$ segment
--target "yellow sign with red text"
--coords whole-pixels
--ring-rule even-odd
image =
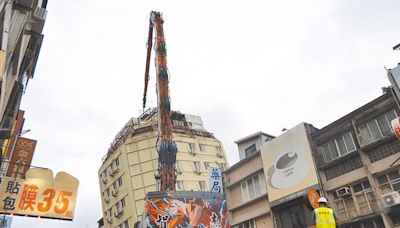
[[[0,186],[0,213],[16,215],[41,217],[44,218],[55,218],[69,220],[73,219],[75,204],[79,182],[76,178],[64,172],[58,172],[53,181],[53,175],[52,170],[40,168],[30,168],[26,174],[26,179],[22,179],[7,177],[4,178]]]

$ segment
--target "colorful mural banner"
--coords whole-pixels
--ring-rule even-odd
[[[196,198],[195,192],[183,192],[178,196],[166,196],[147,198],[145,204],[145,213],[143,223],[144,227],[170,228],[175,227],[179,228],[190,227],[213,228],[229,228],[228,216],[226,200],[222,198],[203,195],[199,194]]]

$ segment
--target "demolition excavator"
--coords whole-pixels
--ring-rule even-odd
[[[169,73],[167,65],[167,56],[163,25],[164,21],[161,13],[152,11],[150,15],[149,31],[148,35],[143,100],[143,111],[146,106],[146,99],[149,80],[149,71],[151,55],[153,47],[153,33],[155,33],[154,44],[156,72],[156,83],[157,99],[158,133],[157,145],[158,157],[158,174],[156,175],[157,191],[153,192],[148,192],[146,196],[144,210],[141,221],[136,223],[135,227],[145,228],[152,227],[168,228],[179,227],[209,227],[229,228],[227,212],[226,201],[220,193],[187,191],[176,191],[175,186],[176,178],[175,167],[177,152],[177,146],[173,140],[170,97],[169,92]]]
[[[143,110],[146,106],[146,100],[149,78],[149,70],[151,55],[153,44],[153,31],[155,28],[155,48],[156,79],[158,118],[158,138],[157,142],[158,160],[158,174],[156,177],[159,191],[175,191],[175,184],[176,180],[175,167],[177,147],[173,139],[172,131],[171,108],[169,93],[169,73],[167,65],[167,58],[166,45],[163,28],[163,19],[161,13],[159,12],[152,11],[150,16],[149,31],[147,45],[147,50],[145,74],[145,81],[143,99]]]

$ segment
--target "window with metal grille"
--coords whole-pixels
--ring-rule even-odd
[[[344,161],[329,168],[325,170],[325,175],[328,181],[329,180],[339,176],[343,175],[349,172],[362,167],[363,166],[361,160],[359,156],[358,156],[351,159]]]
[[[249,178],[241,183],[242,195],[243,202],[250,200],[259,196],[265,193],[266,192],[266,188],[262,178],[263,178],[263,173],[259,173]]]
[[[252,154],[256,152],[257,148],[256,150],[256,144],[254,144],[245,149],[245,156],[248,157]]]
[[[366,145],[393,133],[393,131],[391,127],[391,120],[392,120],[397,117],[396,111],[392,110],[391,111],[382,116],[379,117],[359,127],[360,138],[361,140],[362,145]]]
[[[356,150],[356,149],[353,138],[350,132],[347,132],[339,137],[333,140],[332,140],[325,144],[320,147],[319,148],[320,153],[321,153],[324,160],[326,162],[330,161],[336,158],[344,155],[348,153]]]
[[[238,227],[241,228],[256,228],[255,221],[254,219],[250,220],[249,220],[239,224]]]
[[[336,192],[330,192],[333,194],[334,198],[334,202],[337,209],[337,214],[340,219],[344,221],[349,219],[354,218],[358,216],[354,202],[352,197],[342,198],[336,195]]]
[[[370,150],[366,152],[369,158],[372,163],[380,160],[387,157],[397,153],[399,153],[400,144],[400,140],[399,142],[397,139],[390,142],[388,142],[376,148]]]
[[[377,180],[380,186],[380,188],[383,194],[386,194],[395,191],[399,191],[400,193],[400,175],[399,170],[393,170],[395,171],[391,171],[379,176],[377,176]]]
[[[368,180],[365,181],[352,186],[354,191],[355,197],[359,206],[361,215],[364,215],[369,214],[377,210],[378,208],[375,196],[372,190]]]

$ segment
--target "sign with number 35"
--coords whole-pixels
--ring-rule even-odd
[[[76,178],[64,172],[58,172],[53,181],[53,175],[52,170],[40,168],[30,168],[26,174],[26,179],[21,179],[8,177],[4,177],[0,186],[0,213],[25,216],[35,216],[45,218],[55,218],[69,220],[73,219],[75,204],[79,182]]]

